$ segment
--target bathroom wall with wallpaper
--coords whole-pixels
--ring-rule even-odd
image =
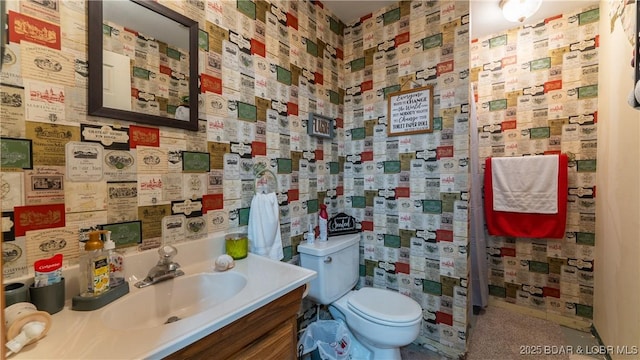
[[[32,164],[5,166],[11,160],[3,158],[2,193],[4,276],[10,278],[24,275],[35,260],[61,252],[68,263],[75,263],[85,232],[106,224],[126,224],[141,239],[126,251],[153,249],[164,243],[193,240],[218,231],[232,232],[245,229],[255,182],[250,167],[260,161],[277,174],[282,236],[286,261],[296,261],[296,247],[310,223],[316,224],[319,204],[327,204],[330,215],[345,211],[356,218],[363,230],[360,285],[393,289],[416,299],[424,308],[424,322],[417,343],[430,344],[452,355],[463,354],[467,340],[468,238],[468,199],[469,9],[465,1],[400,2],[346,25],[327,12],[320,2],[212,1],[159,1],[164,5],[198,20],[200,31],[199,53],[201,82],[221,85],[208,87],[199,95],[200,130],[192,132],[95,117],[87,115],[86,34],[86,5],[84,1],[56,1],[56,9],[41,9],[36,3],[8,2],[9,33],[21,32],[24,26],[45,30],[56,41],[49,43],[22,35],[11,38],[2,72],[2,145],[27,146],[33,156]],[[433,86],[433,132],[387,137],[387,94],[426,85]],[[102,177],[79,174],[65,147],[100,144]],[[336,136],[330,140],[307,136],[306,120],[311,112],[335,118]],[[38,52],[61,64],[67,77],[50,77],[34,71],[28,63]],[[209,172],[183,172],[182,152],[209,153]],[[254,117],[222,112],[232,100],[250,107]],[[161,167],[149,168],[139,163],[150,151],[164,160]],[[111,138],[114,142],[100,142],[99,138]],[[39,94],[48,93],[46,104]]]
[[[157,248],[160,244],[194,240],[215,232],[246,231],[250,204],[256,185],[251,166],[261,162],[276,174],[285,262],[295,260],[295,247],[310,224],[316,225],[319,204],[327,204],[330,215],[344,211],[342,178],[339,166],[344,134],[342,130],[343,25],[319,3],[304,2],[228,1],[159,1],[163,5],[199,21],[199,71],[202,83],[214,86],[202,86],[199,101],[199,131],[189,131],[131,123],[87,115],[87,2],[70,0],[42,3],[23,1],[6,2],[10,40],[1,73],[2,119],[0,126],[2,153],[2,216],[4,276],[8,279],[25,275],[35,261],[61,252],[67,264],[75,263],[87,232],[105,224],[125,231],[128,252]],[[310,112],[337,119],[338,133],[332,140],[307,136],[307,119]],[[210,170],[184,171],[182,162],[184,152],[206,153]],[[32,66],[37,57],[60,65],[59,76]],[[97,157],[85,164],[75,154],[85,148]],[[226,112],[231,102],[242,103],[248,112]],[[151,155],[161,161],[151,167],[142,160]]]
[[[551,317],[560,316],[561,321],[576,320],[590,322],[593,315],[595,228],[597,122],[598,114],[598,86],[599,8],[595,6],[557,15],[539,23],[530,24],[472,41],[470,58],[471,78],[477,103],[479,148],[478,156],[481,165],[487,157],[518,156],[563,153],[569,156],[568,179],[568,211],[565,237],[561,239],[537,239],[488,236],[487,245],[489,294],[494,299],[541,311]]]
[[[344,36],[344,152],[345,156],[343,180],[347,211],[361,221],[363,232],[361,275],[361,285],[391,289],[412,297],[423,307],[423,325],[416,343],[436,346],[441,352],[456,356],[464,352],[467,338],[468,243],[468,225],[469,93],[469,3],[458,1],[398,2],[346,25]],[[389,94],[428,85],[433,86],[433,132],[407,135],[393,131],[394,136],[387,135],[387,99]]]

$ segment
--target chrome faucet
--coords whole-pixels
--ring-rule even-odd
[[[146,277],[142,280],[136,283],[135,286],[139,288],[143,288],[160,282],[184,275],[184,272],[180,269],[180,265],[177,263],[172,261],[173,257],[177,254],[177,249],[170,245],[165,245],[158,250],[158,254],[160,255],[160,259],[156,265],[150,269]]]

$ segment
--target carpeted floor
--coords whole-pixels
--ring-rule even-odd
[[[516,359],[521,357],[529,359],[540,359],[569,360],[569,355],[560,353],[566,350],[566,342],[560,325],[546,320],[528,316],[495,306],[489,306],[477,317],[476,328],[472,330],[466,360],[504,359]]]
[[[592,347],[598,345],[597,339],[591,334],[561,326],[555,323],[499,307],[489,306],[471,320],[473,325],[466,355],[461,359],[470,360],[505,360],[520,359],[584,360],[606,360],[604,356],[590,356],[562,353],[563,352],[577,352],[578,348]],[[402,360],[454,360],[415,344],[411,344],[401,349]]]

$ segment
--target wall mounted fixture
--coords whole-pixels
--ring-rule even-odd
[[[523,22],[527,18],[533,15],[541,6],[542,0],[501,0],[499,5],[503,12],[503,16],[509,21],[514,22]]]
[[[196,131],[199,124],[197,107],[199,74],[198,69],[198,22],[153,0],[107,1],[87,1],[89,74],[88,91],[88,115],[105,117],[153,125],[170,127]],[[136,66],[130,66],[130,60],[136,56],[129,45],[137,42],[159,54],[161,50],[168,60],[161,63],[146,62],[136,62]],[[186,96],[191,100],[194,111],[188,112],[183,107],[179,113],[176,108],[186,105],[183,101]]]

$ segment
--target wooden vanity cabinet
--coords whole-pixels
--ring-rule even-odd
[[[304,286],[301,286],[264,306],[184,348],[170,355],[166,359],[176,360],[195,359],[212,359],[221,360],[228,359],[293,360],[297,358],[297,315],[300,308]]]

